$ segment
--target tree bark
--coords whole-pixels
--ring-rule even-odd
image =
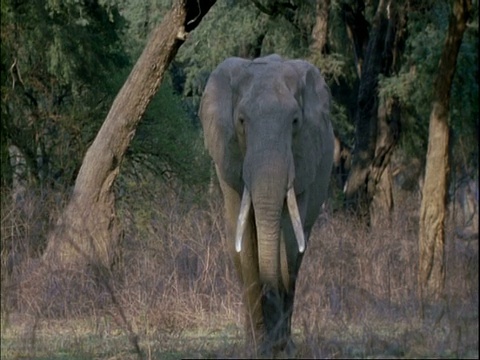
[[[449,112],[451,92],[451,87],[455,71],[457,58],[470,11],[472,6],[472,0],[455,0],[449,22],[448,31],[443,51],[439,62],[437,75],[434,83],[432,109],[429,126],[429,141],[426,162],[426,167],[420,213],[419,236],[419,248],[420,252],[419,267],[419,275],[420,297],[423,303],[439,300],[443,293],[445,278],[444,255],[445,233],[446,202],[448,187],[449,159]]]
[[[378,99],[378,81],[379,73],[388,76],[397,70],[399,55],[403,47],[406,24],[406,16],[405,5],[396,5],[391,1],[382,0],[379,3],[370,34],[367,48],[362,66],[363,46],[358,37],[352,37],[356,51],[357,67],[360,79],[357,110],[355,116],[356,136],[356,142],[352,157],[352,165],[345,188],[347,203],[356,213],[367,218],[372,226],[379,221],[378,215],[388,216],[393,208],[390,175],[383,172],[390,171],[388,166],[392,152],[398,140],[400,128],[400,107],[397,99]],[[352,28],[349,13],[348,9],[344,9],[347,28]],[[357,20],[357,26],[364,22]],[[363,33],[368,26],[364,24]]]
[[[377,92],[378,82],[378,76],[382,71],[385,36],[388,26],[388,21],[385,1],[381,0],[378,6],[370,36],[363,66],[358,67],[361,81],[359,87],[357,110],[355,115],[356,141],[353,153],[352,162],[352,167],[345,188],[345,194],[350,204],[359,212],[363,214],[368,214],[368,205],[372,199],[367,197],[367,182],[371,164],[374,159],[377,135],[377,122],[378,100]]]
[[[147,107],[160,85],[168,66],[185,40],[188,33],[194,29],[217,0],[181,0],[175,2],[171,11],[166,14],[162,22],[152,33],[144,50],[114,101],[108,114],[92,145],[88,149],[76,180],[72,196],[64,212],[49,236],[44,258],[48,263],[57,265],[94,264],[109,268],[115,256],[119,239],[119,228],[115,210],[115,196],[113,190],[113,185],[119,173],[122,160],[138,125]]]
[[[392,184],[392,176],[390,166],[390,162],[393,151],[398,141],[400,130],[400,104],[396,98],[388,98],[381,104],[378,111],[377,132],[375,155],[370,168],[367,185],[367,192],[372,200],[370,204],[369,215],[370,224],[372,227],[381,226],[390,222],[391,215],[394,206]]]
[[[310,45],[310,54],[314,54],[318,56],[324,55],[328,53],[327,45],[328,35],[329,12],[330,8],[330,0],[317,0],[316,9],[316,19],[315,24],[312,30],[312,42]]]
[[[10,165],[12,169],[12,199],[14,204],[22,203],[25,198],[28,183],[29,171],[26,158],[24,154],[18,146],[12,144],[8,146],[9,159]]]
[[[364,16],[365,5],[363,0],[361,0],[356,2],[355,8],[352,8],[349,4],[345,3],[342,4],[342,14],[348,36],[353,46],[356,68],[358,77],[361,78],[363,64],[365,55],[369,41],[369,33],[370,25]]]

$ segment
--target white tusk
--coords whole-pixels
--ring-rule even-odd
[[[296,199],[296,195],[292,186],[287,193],[287,204],[292,223],[297,241],[298,242],[299,252],[302,253],[305,251],[305,240],[304,233],[300,216]]]
[[[247,223],[247,219],[249,215],[251,206],[251,197],[249,191],[245,186],[241,202],[240,210],[237,222],[235,242],[235,248],[237,253],[241,252],[242,242],[243,237]]]

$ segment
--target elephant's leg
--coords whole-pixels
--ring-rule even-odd
[[[241,256],[241,263],[242,281],[246,311],[245,327],[246,333],[257,349],[259,349],[265,338],[265,329],[264,318],[262,313],[261,292],[261,288],[259,280],[258,255],[256,236],[256,232],[253,217],[248,222],[243,241]]]
[[[267,335],[263,346],[266,354],[284,351],[287,356],[293,356],[295,352],[295,346],[291,338],[291,322],[293,311],[294,290],[286,291],[286,289],[274,290],[265,288],[262,300],[266,331]]]
[[[282,313],[279,324],[278,343],[281,345],[280,348],[287,356],[294,356],[296,349],[295,345],[291,337],[292,318],[293,314],[295,293],[297,276],[300,268],[304,253],[299,253],[294,233],[293,228],[289,219],[284,218],[281,251],[281,258],[282,274],[288,274],[284,278],[284,287],[281,291],[282,303]],[[309,238],[309,231],[305,231],[305,239]]]
[[[293,295],[290,291],[292,280],[289,268],[289,262],[287,258],[287,249],[285,241],[285,234],[282,232],[280,250],[280,263],[282,278],[282,282],[278,288],[274,288],[263,286],[262,304],[267,336],[264,347],[268,349],[273,353],[279,352],[286,348],[290,341],[291,311],[293,304]],[[298,244],[295,241],[295,246]]]
[[[263,346],[264,352],[268,354],[277,351],[280,345],[279,343],[281,339],[280,333],[282,325],[283,299],[279,289],[274,289],[265,285],[263,286],[262,293],[262,310],[265,323],[266,337]]]
[[[256,233],[254,223],[253,216],[248,220],[242,244],[242,251],[240,254],[235,251],[235,235],[241,200],[240,195],[225,182],[219,179],[220,184],[224,197],[228,252],[231,256],[242,287],[245,310],[245,331],[247,339],[247,344],[252,344],[255,349],[259,348],[264,338],[264,329],[263,316],[261,308],[261,288],[259,283],[258,262],[258,253],[256,245]]]
[[[284,304],[283,312],[285,317],[284,328],[284,337],[283,346],[282,350],[289,356],[293,356],[296,350],[296,347],[291,337],[291,331],[293,311],[295,291],[295,285],[296,279],[291,280],[291,285],[288,291],[285,292],[283,306]]]

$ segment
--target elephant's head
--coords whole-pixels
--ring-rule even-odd
[[[318,69],[302,60],[283,61],[277,54],[251,61],[238,58],[228,58],[212,73],[206,86],[200,109],[200,115],[204,131],[206,146],[216,165],[218,175],[232,188],[243,195],[237,230],[236,249],[241,252],[244,225],[253,204],[258,243],[259,269],[261,281],[273,287],[279,286],[282,282],[279,265],[279,248],[283,209],[288,208],[300,252],[305,250],[304,230],[307,207],[297,203],[296,198],[313,186],[320,176],[326,177],[325,188],[328,184],[333,154],[333,133],[329,118],[330,96],[329,90]]]

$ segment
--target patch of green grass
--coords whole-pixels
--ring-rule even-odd
[[[85,359],[137,359],[138,355],[134,350],[126,334],[120,329],[113,326],[108,330],[98,328],[99,319],[42,320],[35,323],[35,319],[24,318],[18,316],[11,316],[9,325],[2,327],[1,342],[1,359],[72,359],[76,360]],[[220,349],[228,349],[241,343],[241,336],[236,325],[225,326],[225,331],[217,329],[196,329],[192,331],[183,331],[180,335],[157,332],[143,333],[139,338],[139,344],[145,359],[152,359],[212,358],[219,352],[226,353]]]
[[[301,358],[417,358],[432,357],[445,358],[478,358],[478,348],[470,346],[458,352],[459,341],[467,342],[466,336],[470,333],[471,346],[475,344],[473,337],[478,331],[478,324],[471,322],[469,327],[463,327],[463,340],[451,335],[457,330],[450,328],[447,318],[439,324],[428,325],[424,322],[403,320],[396,322],[383,321],[378,319],[345,322],[338,318],[328,318],[320,324],[306,324],[303,328],[295,327],[293,337],[297,345],[297,356]],[[98,319],[44,320],[40,321],[32,328],[32,321],[16,319],[7,328],[2,328],[1,347],[1,359],[75,359],[137,359],[138,355],[133,349],[127,337],[119,328],[111,327],[108,331],[98,329]],[[139,344],[145,359],[159,359],[172,360],[190,358],[234,358],[249,356],[248,349],[243,349],[243,334],[237,324],[219,324],[213,328],[198,328],[184,331],[179,334],[168,334],[160,331],[139,333]]]

